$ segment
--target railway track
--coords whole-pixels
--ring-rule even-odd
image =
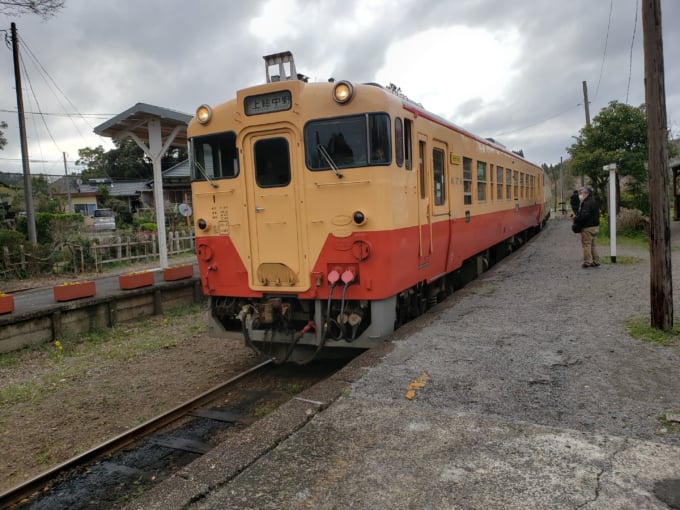
[[[111,476],[119,496],[124,500],[137,490],[143,490],[142,486],[156,481],[205,453],[211,448],[209,442],[195,439],[197,437],[219,435],[213,422],[248,424],[257,418],[251,413],[246,413],[220,408],[215,409],[205,408],[229,391],[244,395],[244,399],[253,402],[261,400],[267,392],[267,383],[273,388],[278,384],[273,376],[270,382],[265,382],[265,389],[253,390],[246,381],[258,376],[261,381],[264,375],[276,367],[272,360],[266,360],[180,405],[58,465],[0,495],[0,509],[11,508],[106,508],[111,503],[82,502],[83,494],[92,497],[89,490],[67,487],[75,480],[91,476]],[[138,454],[137,458],[147,456],[137,467],[131,467],[129,462],[111,457],[124,455],[142,442],[147,444],[138,448],[154,449],[157,453],[150,455],[146,453]],[[162,433],[187,417],[192,417],[181,427],[188,427],[187,438],[180,434]],[[210,432],[190,430],[192,420],[210,421],[213,425],[202,427]],[[332,368],[313,374],[309,378],[310,385],[328,375]],[[179,450],[184,452],[184,457],[168,459],[168,450]],[[79,499],[76,504],[68,499],[70,494]],[[56,494],[58,502],[48,500],[51,494]],[[263,413],[267,411],[276,404],[266,404]],[[128,479],[127,485],[121,489],[123,479]]]

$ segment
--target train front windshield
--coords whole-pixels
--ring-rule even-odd
[[[331,170],[331,163],[340,169],[373,165],[387,165],[391,162],[390,120],[388,114],[378,113],[329,119],[317,120],[307,123],[304,130],[305,152],[306,166],[313,171]]]
[[[232,132],[228,132],[192,138],[191,143],[193,163],[192,168],[192,178],[196,180],[209,180],[215,178],[231,178],[236,177],[239,173],[239,168],[238,151],[236,145],[236,135]]]

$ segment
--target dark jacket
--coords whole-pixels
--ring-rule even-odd
[[[598,204],[592,195],[588,195],[581,205],[573,222],[583,228],[599,226],[599,208]]]
[[[577,214],[579,209],[580,204],[580,200],[579,196],[578,191],[574,191],[570,198],[570,204],[574,214]]]

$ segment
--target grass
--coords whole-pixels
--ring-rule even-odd
[[[680,423],[673,421],[668,420],[665,414],[657,418],[659,422],[667,428],[671,430],[676,432],[680,432]],[[680,410],[676,410],[675,413],[680,413]]]
[[[302,391],[302,387],[300,384],[292,383],[287,386],[286,390],[289,395],[294,395],[298,394]]]
[[[261,417],[265,416],[270,413],[276,409],[276,405],[272,403],[267,403],[253,409],[253,415],[256,417]]]
[[[663,331],[651,327],[649,318],[638,317],[634,317],[624,321],[629,334],[636,339],[644,342],[657,344],[666,346],[675,345],[680,345],[680,324],[675,324],[670,331]]]
[[[13,375],[13,380],[0,386],[0,407],[21,403],[36,403],[45,399],[50,393],[86,378],[92,367],[104,370],[106,366],[133,359],[146,353],[175,347],[180,340],[205,332],[206,326],[205,321],[199,319],[204,309],[203,305],[195,304],[174,310],[164,315],[123,323],[113,328],[94,331],[80,338],[67,338],[37,347],[26,348],[20,351],[0,355],[0,368],[20,372]]]
[[[625,256],[617,255],[616,260],[616,264],[625,265],[632,265],[640,263],[643,260],[639,257],[633,256]],[[612,264],[611,260],[609,256],[602,256],[600,262],[604,264]]]

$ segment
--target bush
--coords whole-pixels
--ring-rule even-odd
[[[143,223],[139,225],[139,229],[142,230],[152,232],[156,232],[157,230],[157,224],[155,223]]]
[[[616,220],[617,233],[624,235],[631,234],[636,235],[641,232],[645,232],[649,221],[647,217],[643,215],[642,211],[635,209],[631,209],[621,208]]]
[[[134,227],[138,228],[142,228],[143,224],[151,223],[155,223],[155,212],[151,209],[140,209],[132,215],[132,223]]]
[[[81,229],[84,223],[84,217],[78,213],[60,214],[46,213],[38,212],[35,217],[36,225],[36,233],[38,244],[49,244],[62,241]],[[21,216],[17,224],[17,229],[27,236],[28,231],[27,216]]]
[[[26,244],[26,240],[25,236],[21,233],[13,230],[0,230],[0,246],[7,247],[11,254],[15,254],[19,253],[19,248],[21,244]]]

